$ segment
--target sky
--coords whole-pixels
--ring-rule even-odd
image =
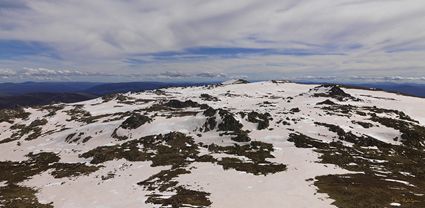
[[[0,82],[43,81],[105,81],[109,82],[132,81],[211,81],[241,78],[253,80],[284,79],[373,81],[425,82],[425,1],[421,0],[230,0],[119,0],[0,0]]]

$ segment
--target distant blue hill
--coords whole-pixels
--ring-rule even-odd
[[[64,93],[77,92],[81,92],[90,88],[98,85],[103,83],[85,82],[26,82],[22,83],[0,83],[0,95],[7,96],[5,95],[16,96],[21,95],[29,93],[38,93],[42,92],[47,93]]]
[[[56,93],[40,92],[38,93],[29,93],[20,95],[12,96],[0,96],[0,109],[8,108],[12,108],[22,106],[33,106],[49,104],[54,103],[70,103],[82,101],[92,99],[98,97],[90,94],[82,93],[75,93],[71,92],[65,93]]]
[[[0,109],[7,108],[12,108],[22,106],[26,106],[43,105],[53,103],[63,102],[67,103],[83,101],[109,94],[129,92],[137,92],[145,90],[150,90],[174,86],[187,86],[202,85],[207,83],[176,83],[154,82],[139,82],[117,83],[104,83],[82,82],[26,82],[24,83],[0,83]]]
[[[361,86],[365,86],[370,88],[374,88],[381,89],[387,91],[399,93],[414,96],[420,97],[424,97],[425,99],[425,84],[404,83],[403,84],[395,83],[370,83],[366,84],[356,84],[354,85]]]
[[[425,84],[405,83],[379,82],[381,83],[358,83],[336,82],[327,82],[324,84],[339,84],[357,87],[366,88],[374,88],[380,90],[406,95],[420,97],[425,98]],[[299,83],[314,84],[322,84],[325,82],[301,82]]]
[[[168,87],[188,86],[199,85],[204,84],[202,83],[177,83],[155,82],[127,82],[125,83],[111,83],[99,84],[91,87],[85,90],[84,91],[84,92],[97,95],[102,95],[114,93],[133,92],[137,92],[145,90],[150,90]]]
[[[21,95],[29,93],[78,93],[82,92],[97,95],[102,95],[114,93],[128,92],[131,91],[135,92],[145,90],[149,90],[173,86],[188,86],[204,84],[206,83],[178,83],[156,82],[136,82],[114,83],[107,83],[85,82],[25,82],[23,83],[0,83],[0,95],[7,96],[5,95],[16,96]]]

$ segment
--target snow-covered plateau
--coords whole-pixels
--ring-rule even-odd
[[[179,88],[166,88],[158,90],[113,95],[73,104],[60,104],[0,111],[0,207],[114,208],[119,207],[240,207],[295,208],[350,207],[425,207],[425,99],[368,89],[358,89],[334,85],[309,85],[278,81],[248,83],[234,80],[221,85]]]

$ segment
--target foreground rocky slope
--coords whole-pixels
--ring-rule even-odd
[[[425,118],[425,99],[403,96],[384,92],[358,89],[349,89],[331,85],[304,85],[279,81],[252,83],[228,82],[224,85],[167,89],[137,93],[118,94],[74,104],[61,104],[14,110],[1,110],[0,115],[0,206],[9,207],[264,207],[425,207]]]

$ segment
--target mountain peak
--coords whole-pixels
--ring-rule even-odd
[[[249,81],[242,79],[231,79],[233,80],[229,80],[222,83],[224,85],[240,84],[245,84],[249,83]]]

